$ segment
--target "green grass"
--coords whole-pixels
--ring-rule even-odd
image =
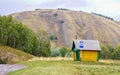
[[[27,67],[27,68],[13,72],[12,72],[7,75],[120,75],[120,64],[107,63],[95,62],[86,62],[74,61],[70,60],[72,61],[68,60],[70,61],[66,60],[68,61],[63,60],[65,61],[59,60],[61,61],[32,61],[20,63],[26,65]]]

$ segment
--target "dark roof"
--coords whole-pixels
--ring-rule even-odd
[[[73,43],[72,50],[76,49],[79,50],[99,50],[97,51],[101,50],[99,43],[99,41],[95,40],[74,40]]]

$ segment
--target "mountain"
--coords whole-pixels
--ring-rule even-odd
[[[115,46],[120,43],[120,23],[117,22],[113,20],[100,16],[93,14],[88,13],[80,11],[74,11],[63,9],[37,9],[34,11],[26,11],[12,14],[13,18],[23,23],[33,30],[33,31],[37,33],[39,30],[43,30],[47,32],[49,36],[49,37],[53,36],[57,37],[57,41],[52,41],[54,42],[58,45],[56,46],[66,46],[71,47],[72,43],[73,40],[77,38],[78,39],[84,39],[95,40],[99,40],[100,42],[101,43],[113,45]]]

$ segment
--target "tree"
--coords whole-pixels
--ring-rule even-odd
[[[50,41],[47,34],[44,30],[39,30],[39,32],[37,33],[39,44],[39,52],[40,52],[42,53],[38,56],[43,56],[47,57],[50,56],[51,52],[50,51]]]
[[[59,22],[62,24],[65,22],[62,20]]]
[[[112,46],[108,45],[102,45],[101,47],[101,51],[100,55],[101,53],[101,58],[106,59],[111,59],[112,58],[112,54],[114,50],[114,48]]]
[[[51,55],[52,57],[56,57],[61,55],[60,50],[59,48],[53,48],[55,49],[51,49]]]
[[[0,44],[10,46],[14,48],[16,48],[24,51],[37,56],[50,56],[50,43],[49,38],[48,38],[46,33],[44,32],[40,32],[41,35],[38,38],[36,35],[33,31],[21,23],[16,21],[11,17],[13,16],[0,16]]]
[[[63,46],[60,50],[61,56],[64,57],[65,57],[65,56],[69,51],[69,49],[64,47]]]
[[[117,49],[116,47],[112,54],[112,59],[120,59],[120,43],[117,47]]]
[[[52,34],[49,38],[51,39],[49,40],[58,40],[57,36],[53,35]]]

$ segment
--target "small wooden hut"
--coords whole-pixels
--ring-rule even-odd
[[[101,47],[100,49],[99,41],[95,40],[74,40],[72,46],[72,50],[74,53],[74,60],[77,61],[99,61],[100,57],[100,53]]]

